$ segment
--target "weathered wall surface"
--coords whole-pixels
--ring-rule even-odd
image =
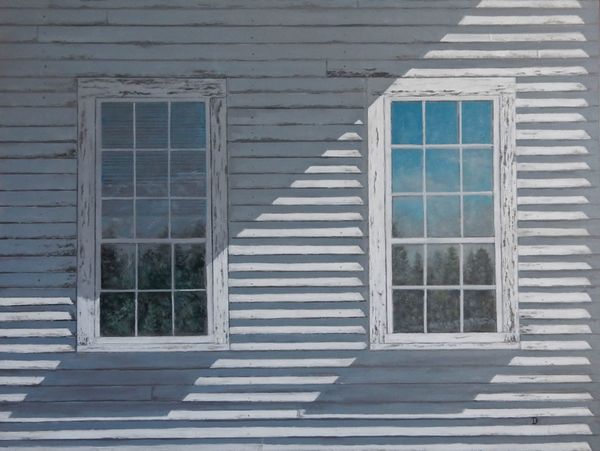
[[[598,154],[598,2],[593,0],[189,0],[1,0],[0,5],[0,397],[0,446],[135,445],[161,444],[166,447],[205,444],[212,450],[222,443],[265,445],[259,449],[284,449],[285,444],[326,445],[390,445],[390,449],[499,449],[600,449],[598,362],[599,175]],[[98,76],[227,77],[230,223],[231,351],[198,353],[76,354],[74,350],[76,223],[76,78]],[[521,351],[368,351],[368,325],[366,116],[369,78],[422,77],[515,76],[519,85],[517,95]]]

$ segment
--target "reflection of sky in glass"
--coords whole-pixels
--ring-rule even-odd
[[[494,214],[492,196],[473,195],[464,197],[464,232],[465,236],[494,236]]]
[[[129,102],[103,102],[101,108],[101,126],[102,130],[101,135],[102,143],[102,147],[107,149],[112,148],[133,148],[133,103]]]
[[[129,151],[106,151],[102,153],[102,195],[106,197],[124,197],[133,195],[133,152]]]
[[[160,197],[168,195],[168,185],[167,187],[168,174],[167,170],[168,166],[168,156],[166,151],[136,151],[136,195],[142,197],[148,197],[153,196]]]
[[[205,107],[203,102],[171,102],[171,148],[205,148],[206,139],[205,112]]]
[[[136,225],[136,236],[139,238],[166,238],[168,235],[168,217],[169,213],[168,200],[136,200],[136,214],[137,218]]]
[[[492,101],[462,101],[462,142],[471,144],[480,143],[492,143]]]
[[[433,237],[456,237],[460,236],[460,200],[459,196],[428,196],[427,205],[427,224],[428,236]]]
[[[394,101],[391,105],[392,140],[392,144],[422,144],[422,102],[418,101]]]
[[[167,128],[168,120],[168,104],[165,102],[140,102],[135,104],[135,117],[136,123],[135,127],[136,133],[136,148],[166,148],[168,144],[168,132]]]
[[[492,191],[493,168],[492,153],[492,148],[488,149],[463,149],[463,191]]]
[[[426,104],[426,143],[431,144],[453,144],[458,142],[458,131],[457,108],[457,103],[445,101],[439,102],[434,102],[428,101]]]
[[[392,192],[422,192],[422,151],[419,149],[392,150]]]
[[[426,177],[427,191],[434,192],[455,192],[460,190],[460,157],[458,149],[426,149]]]
[[[424,222],[423,205],[423,201],[421,196],[409,196],[407,197],[395,197],[392,202],[392,236],[401,238],[412,237],[423,237]]]
[[[102,200],[102,238],[129,238],[133,237],[133,201],[131,200]]]

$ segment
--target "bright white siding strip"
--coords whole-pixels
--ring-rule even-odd
[[[298,180],[293,182],[290,186],[292,188],[361,188],[362,184],[357,180]]]
[[[359,150],[326,150],[322,155],[322,157],[345,158],[357,158],[361,157],[361,154]]]
[[[288,393],[278,392],[268,393],[264,393],[195,393],[189,394],[182,400],[185,402],[312,402],[316,400],[321,392],[294,392]]]
[[[222,376],[200,377],[195,381],[194,385],[203,386],[239,385],[310,385],[331,384],[335,383],[339,376],[332,376],[252,376],[230,377]]]
[[[510,361],[509,366],[581,366],[590,365],[589,359],[585,357],[527,357],[517,356]]]
[[[70,314],[67,312],[58,312],[49,311],[45,312],[6,312],[0,313],[0,322],[19,321],[69,321],[72,319]]]
[[[235,326],[230,328],[230,334],[235,335],[277,334],[365,334],[367,330],[362,326]]]
[[[519,256],[541,256],[564,255],[586,255],[591,253],[589,247],[584,245],[539,245],[535,246],[519,246]]]
[[[362,237],[363,234],[359,227],[346,227],[336,228],[332,227],[330,228],[312,228],[300,229],[296,228],[282,229],[271,229],[267,228],[263,229],[245,229],[238,233],[236,237],[243,238],[281,237]]]
[[[545,50],[432,50],[427,52],[424,57],[426,59],[514,59],[525,58],[529,59],[544,58],[585,58],[590,57],[583,49],[549,49]]]
[[[586,196],[522,196],[518,198],[518,205],[562,205],[585,204],[590,203]]]
[[[308,245],[304,246],[300,245],[297,246],[273,245],[251,246],[233,245],[229,247],[230,255],[250,256],[259,255],[360,255],[364,253],[362,249],[358,246],[316,246]]]
[[[339,287],[362,286],[363,282],[359,278],[353,277],[325,277],[323,278],[263,278],[241,279],[229,278],[229,287]]]
[[[481,394],[476,395],[475,401],[498,401],[502,402],[523,401],[581,401],[593,399],[590,393],[522,393],[515,392],[511,393],[503,393]]]
[[[533,237],[537,236],[541,237],[548,236],[588,236],[589,232],[585,229],[579,228],[522,228],[518,229],[518,233],[519,237]]]
[[[281,410],[277,409],[265,410],[209,410],[205,411],[187,410],[174,410],[169,412],[168,419],[173,420],[207,421],[216,420],[234,420],[257,419],[292,419],[300,417],[301,412],[298,410]],[[127,417],[122,420],[127,421]],[[217,451],[219,448],[215,448]]]
[[[12,344],[8,345],[0,345],[0,353],[53,353],[70,352],[74,351],[73,346],[69,345],[56,345],[34,344]]]
[[[592,334],[591,328],[587,325],[527,325],[525,326],[521,326],[521,334],[540,335],[549,335],[572,334]]]
[[[574,424],[527,425],[441,426],[424,427],[410,426],[348,426],[326,427],[306,426],[302,427],[280,426],[248,426],[243,428],[221,427],[142,428],[90,429],[66,429],[7,431],[0,434],[0,440],[12,441],[31,440],[110,440],[139,439],[143,440],[160,439],[208,439],[257,438],[324,437],[458,437],[501,436],[519,436],[523,437],[542,436],[592,435],[589,425],[576,423]],[[281,445],[271,448],[282,450]],[[466,450],[462,443],[458,449]],[[399,450],[396,445],[393,449]],[[483,449],[479,447],[473,449]]]
[[[47,329],[0,329],[0,338],[13,338],[36,337],[42,337],[46,338],[53,337],[65,337],[72,336],[71,330],[63,328],[49,328]]]
[[[573,82],[542,83],[535,83],[517,83],[516,88],[517,92],[568,92],[587,91],[587,87],[583,83]],[[519,116],[517,114],[517,119]]]
[[[491,383],[505,383],[503,384],[512,383],[518,384],[527,383],[588,383],[592,381],[589,375],[572,375],[568,374],[566,375],[497,375],[492,378]]]
[[[45,377],[0,377],[0,386],[31,386],[38,385],[42,383]]]
[[[0,360],[0,370],[54,370],[59,366],[61,362],[57,360]]]
[[[363,202],[361,198],[356,196],[348,196],[344,197],[281,197],[274,200],[272,205],[363,205]]]
[[[573,99],[557,98],[534,99],[526,98],[517,98],[515,104],[517,108],[565,108],[563,107],[580,108],[587,107],[589,102],[582,98],[571,98]]]
[[[234,343],[230,345],[230,350],[243,351],[304,351],[317,350],[321,351],[328,350],[359,350],[366,349],[366,343],[362,342],[312,342],[278,343],[264,343]]]
[[[20,402],[24,401],[27,395],[28,394],[14,393],[12,394],[0,394],[0,402]]]
[[[589,279],[582,277],[566,277],[564,278],[523,278],[519,279],[519,286],[524,287],[557,287],[580,286],[587,286],[591,285]]]
[[[585,75],[589,74],[584,66],[560,66],[536,67],[528,66],[526,67],[500,68],[483,68],[479,67],[451,69],[411,69],[406,73],[405,77],[430,77],[434,78],[453,77],[517,77],[562,76]],[[519,99],[516,100],[518,108]]]
[[[519,293],[519,302],[534,302],[557,303],[568,303],[591,302],[591,298],[589,294],[581,292],[567,293],[560,293],[531,292],[527,293]]]
[[[361,173],[360,167],[353,165],[315,165],[307,168],[303,173],[310,174],[346,174],[351,173],[356,174]]]
[[[565,33],[463,33],[454,33],[446,34],[441,40],[441,42],[583,42],[587,40],[583,34],[578,32],[569,32]]]
[[[517,164],[518,171],[551,171],[555,172],[590,170],[590,168],[588,164],[584,162],[574,162],[570,163],[521,163]],[[565,139],[569,139],[565,133]],[[550,139],[558,139],[556,138],[547,138]]]
[[[574,9],[582,7],[578,0],[482,0],[477,6],[477,8],[572,8]]]
[[[348,358],[344,359],[340,358],[322,359],[263,359],[253,358],[251,359],[219,359],[212,364],[210,368],[341,368],[351,366],[354,362],[356,358]]]
[[[542,189],[557,188],[571,188],[588,187],[592,185],[586,178],[563,178],[559,179],[553,178],[551,179],[518,179],[517,184],[518,188],[538,188]]]
[[[464,16],[459,23],[459,25],[501,25],[505,26],[518,25],[580,25],[584,24],[583,20],[578,15],[555,15],[533,16],[527,16]]]
[[[569,271],[576,270],[589,270],[593,268],[588,263],[582,262],[520,262],[519,265],[519,270],[526,271],[561,271],[565,270]],[[522,295],[521,297],[521,303],[523,300]]]
[[[590,218],[584,212],[574,211],[520,211],[518,214],[518,220],[523,221],[563,221],[584,220]]]
[[[290,319],[311,318],[360,318],[364,317],[363,311],[359,309],[296,309],[292,310],[278,309],[257,309],[255,310],[232,310],[230,313],[230,319],[279,319],[286,318]]]
[[[582,146],[562,146],[558,147],[544,146],[517,146],[517,155],[524,156],[545,156],[568,155],[584,155],[589,153],[586,147]]]
[[[590,313],[585,309],[575,308],[573,309],[521,309],[519,313],[521,318],[536,319],[586,319],[590,318]]]
[[[55,297],[51,298],[0,298],[0,307],[17,306],[24,306],[59,305],[72,305],[73,303],[70,298],[62,297]]]
[[[522,129],[516,131],[516,139],[521,140],[587,140],[591,139],[590,135],[584,130],[544,130]]]
[[[255,220],[260,222],[271,221],[361,221],[364,217],[359,213],[348,212],[350,213],[264,213],[259,215]]]
[[[339,293],[291,293],[269,294],[230,294],[230,302],[266,303],[271,302],[351,302],[349,301],[359,302],[364,300],[362,294],[354,292],[343,292]]]
[[[584,341],[523,341],[521,344],[521,349],[525,350],[542,351],[571,350],[587,350],[592,349],[588,342]]]
[[[582,115],[578,113],[544,113],[540,114],[516,114],[516,123],[562,123],[585,122],[586,118]]]
[[[264,271],[269,272],[273,271],[276,272],[332,272],[343,271],[354,272],[363,271],[363,266],[355,262],[318,263],[313,263],[229,263],[229,272],[260,272]]]

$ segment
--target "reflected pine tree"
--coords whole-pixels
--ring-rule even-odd
[[[138,267],[139,281],[139,289],[162,289],[171,287],[171,258],[170,245],[139,245],[139,263]]]
[[[101,284],[102,288],[111,289],[134,289],[134,261],[135,249],[133,245],[101,245]]]
[[[494,283],[494,264],[490,255],[486,249],[482,248],[478,248],[474,251],[469,252],[465,262],[464,277],[464,283],[472,285],[490,285]]]
[[[428,284],[433,285],[455,285],[459,283],[459,255],[455,246],[448,246],[445,250],[440,249],[436,250],[430,258],[430,261],[428,265]]]
[[[171,335],[171,293],[139,293],[138,298],[138,335]]]
[[[392,283],[397,286],[402,285],[423,285],[423,258],[420,252],[416,251],[409,255],[409,252],[405,246],[397,245],[392,247]]]

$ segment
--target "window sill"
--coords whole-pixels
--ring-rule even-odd
[[[175,337],[170,339],[161,337],[139,337],[132,339],[126,339],[114,337],[110,337],[96,339],[92,342],[84,344],[80,343],[77,347],[77,352],[183,352],[206,351],[220,351],[229,350],[229,343],[215,343],[211,337]]]
[[[429,349],[433,350],[440,349],[520,349],[519,335],[515,333],[471,333],[451,334],[439,333],[437,334],[389,334],[384,339],[385,343],[371,343],[371,349],[376,350],[396,350],[401,349],[406,350]]]

